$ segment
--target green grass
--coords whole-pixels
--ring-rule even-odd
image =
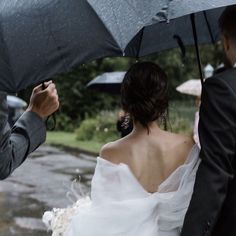
[[[56,145],[74,148],[76,148],[87,151],[95,153],[99,153],[100,150],[103,144],[95,141],[80,141],[76,140],[76,135],[77,134],[73,133],[58,131],[48,131],[47,134],[46,144],[52,145]]]

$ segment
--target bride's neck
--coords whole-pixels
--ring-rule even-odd
[[[148,130],[147,129],[147,128],[143,126],[140,122],[134,122],[133,125],[133,129],[132,133],[135,134],[147,134],[148,136],[148,132],[149,129],[149,134],[154,133],[161,132],[161,130],[157,122],[158,121],[153,121],[148,124]]]

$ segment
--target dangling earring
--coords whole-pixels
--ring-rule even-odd
[[[125,129],[127,129],[129,127],[130,119],[130,115],[128,114],[126,114],[124,118],[124,121],[123,121],[121,126]]]

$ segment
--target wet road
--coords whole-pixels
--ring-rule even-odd
[[[73,156],[58,149],[47,146],[42,146],[28,158],[26,162],[14,172],[12,176],[6,180],[0,182],[0,236],[46,236],[50,235],[41,221],[41,219],[43,212],[52,208],[53,207],[65,207],[72,203],[69,199],[73,199],[73,195],[66,196],[70,191],[72,181],[76,179],[80,179],[80,184],[75,184],[76,191],[84,194],[89,193],[91,180],[96,162],[96,158],[83,154],[78,157]]]

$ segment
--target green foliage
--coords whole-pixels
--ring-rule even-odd
[[[195,114],[195,113],[197,109],[194,104],[194,100],[189,99],[191,100],[185,102],[181,101],[176,101],[171,103],[169,110],[169,129],[171,132],[178,133],[184,133],[190,135],[192,135],[194,122]]]
[[[103,111],[96,117],[97,123],[97,125],[95,134],[94,139],[100,142],[102,142],[106,143],[112,141],[113,141],[119,138],[119,134],[116,128],[117,117],[116,114],[118,113],[114,112]]]
[[[76,148],[94,152],[98,153],[102,145],[105,143],[118,139],[119,135],[116,130],[117,111],[103,111],[94,118],[88,118],[83,121],[78,129],[74,132],[61,132],[55,131],[51,132],[47,132],[47,138],[46,143],[49,144],[57,145]],[[194,100],[190,100],[186,102],[180,101],[176,101],[171,103],[169,111],[170,123],[169,131],[180,133],[184,133],[192,136],[192,131],[194,119],[194,116],[196,109],[194,105]]]
[[[71,121],[70,117],[63,113],[59,113],[59,115],[57,112],[56,119],[56,130],[62,130],[67,132],[71,132],[73,131],[75,127],[73,123]]]
[[[116,129],[117,115],[117,110],[113,111],[103,111],[101,112],[93,118],[88,118],[81,122],[80,127],[75,131],[77,140],[84,141],[88,140],[89,141],[93,140],[99,143],[106,143],[115,140],[119,138],[119,134]],[[182,101],[176,101],[171,103],[169,109],[168,130],[172,132],[179,133],[184,133],[192,136],[193,125],[194,121],[194,117],[196,110],[194,103],[194,99],[190,99],[184,102]]]
[[[76,139],[84,141],[85,140],[89,140],[93,139],[95,131],[96,131],[97,125],[98,123],[96,119],[90,118],[91,119],[86,119],[83,121],[82,122],[79,128],[75,131],[76,133]]]
[[[86,87],[87,83],[92,80],[96,76],[108,71],[127,70],[129,66],[129,59],[125,58],[108,58],[94,61],[85,65],[81,65],[81,66],[68,73],[62,75],[55,78],[56,83],[61,105],[60,113],[64,114],[68,118],[63,117],[58,119],[60,120],[57,130],[67,130],[66,125],[70,125],[69,129],[71,129],[71,125],[75,128],[79,125],[81,121],[88,117],[94,116],[102,110],[109,110],[114,109],[119,106],[120,102],[119,96],[114,96],[97,92]],[[66,122],[69,120],[70,124]]]
[[[57,126],[56,130],[60,130],[69,131],[73,130],[80,125],[83,120],[87,117],[94,117],[102,110],[113,110],[118,108],[120,104],[120,97],[97,92],[87,88],[86,84],[95,77],[105,72],[120,71],[126,71],[135,61],[135,59],[119,57],[121,58],[109,58],[101,59],[79,66],[72,71],[56,77],[54,80],[56,83],[61,105],[60,111],[57,115]],[[192,47],[186,47],[186,56],[183,60],[179,49],[171,50],[145,57],[139,60],[147,60],[155,62],[161,66],[166,72],[168,74],[170,87],[170,98],[173,100],[185,100],[190,98],[177,92],[175,88],[180,84],[189,79],[194,79],[199,78],[199,73],[197,65],[195,49]],[[223,56],[221,44],[217,44],[216,46],[210,45],[205,45],[200,47],[202,62],[203,66],[210,62],[215,67],[223,61]],[[20,93],[20,97],[28,101],[31,92],[30,89]],[[178,127],[182,124],[180,120]]]
[[[165,70],[167,74],[169,79],[170,95],[171,99],[176,100],[185,99],[186,97],[177,92],[175,88],[180,84],[187,80],[192,79],[196,79],[200,78],[195,49],[194,47],[186,47],[186,53],[185,58],[183,58],[179,49],[175,49],[166,51],[143,58],[143,60],[150,60],[158,64]],[[214,45],[206,45],[200,46],[200,53],[202,61],[202,66],[204,67],[209,63],[215,68],[222,63],[224,59],[222,47],[220,43]]]
[[[116,117],[115,112],[102,111],[101,113],[94,118],[90,118],[83,120],[79,128],[75,130],[77,140],[94,140],[98,142],[105,143],[112,141],[113,141],[119,137],[116,128]]]

